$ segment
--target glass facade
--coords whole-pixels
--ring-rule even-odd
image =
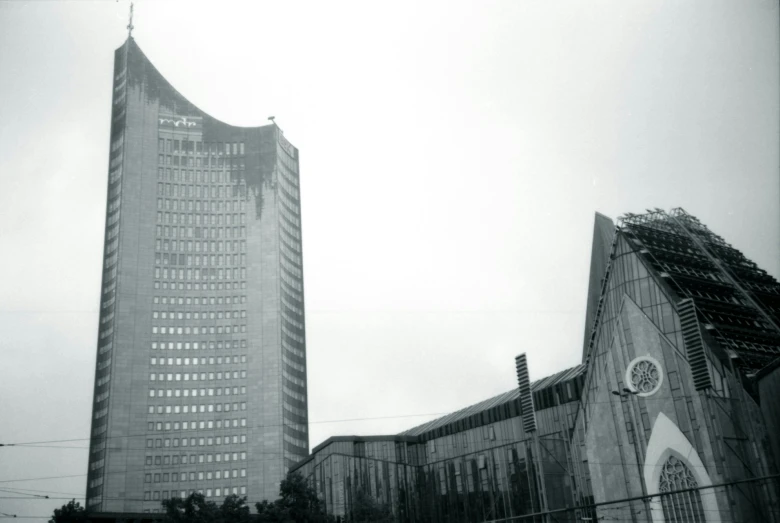
[[[330,513],[348,520],[359,491],[370,496],[379,503],[390,507],[397,521],[412,522],[464,522],[493,520],[572,506],[579,495],[572,481],[571,458],[568,442],[574,423],[585,367],[579,366],[533,384],[534,401],[544,402],[545,406],[537,409],[538,430],[529,434],[524,431],[519,393],[515,390],[395,436],[354,437],[350,436],[331,438],[313,450],[312,456],[294,468],[310,480]],[[560,521],[575,521],[573,512]]]
[[[159,500],[196,491],[215,499],[234,493],[260,499],[275,497],[286,470],[308,454],[308,428],[298,152],[275,125],[251,128],[231,127],[200,111],[164,80],[131,38],[116,52],[103,278],[87,496],[87,507],[100,511],[159,511]]]

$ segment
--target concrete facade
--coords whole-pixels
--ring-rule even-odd
[[[224,124],[198,109],[173,88],[152,65],[131,37],[115,53],[104,266],[86,506],[101,512],[159,512],[161,499],[202,491],[209,498],[219,499],[233,493],[258,499],[274,498],[287,469],[308,454],[308,426],[298,153],[275,124],[245,129]]]

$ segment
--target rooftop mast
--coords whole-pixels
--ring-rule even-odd
[[[131,2],[130,7],[129,19],[129,23],[127,27],[128,31],[128,38],[132,38],[132,31],[134,27],[133,24],[133,2]]]

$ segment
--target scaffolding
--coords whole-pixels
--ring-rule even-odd
[[[646,262],[664,279],[680,299],[690,299],[694,302],[699,320],[712,337],[726,350],[736,366],[751,376],[780,356],[780,284],[773,278],[694,217],[679,207],[667,213],[659,208],[642,215],[627,214],[619,218],[620,230]]]

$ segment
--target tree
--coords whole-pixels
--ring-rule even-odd
[[[249,508],[246,504],[246,498],[240,498],[236,495],[227,496],[220,507],[213,501],[206,501],[202,493],[193,493],[187,499],[175,498],[161,501],[165,512],[164,523],[245,523],[249,521]]]
[[[280,498],[273,502],[264,501],[256,504],[260,523],[286,523],[290,522],[301,523],[330,523],[334,521],[333,517],[326,514],[321,502],[317,497],[315,491],[298,472],[289,475],[280,485]]]
[[[389,507],[385,504],[380,504],[367,492],[363,489],[359,489],[356,493],[351,512],[351,521],[355,523],[364,523],[368,522],[375,523],[389,523],[393,521],[392,513]]]
[[[49,521],[49,523],[88,523],[87,514],[85,508],[80,506],[80,504],[73,499],[65,505],[64,505],[59,509],[55,509],[52,517]]]
[[[239,497],[233,494],[226,497],[220,509],[222,520],[223,523],[247,523],[250,518],[250,507],[246,505],[246,497]]]

